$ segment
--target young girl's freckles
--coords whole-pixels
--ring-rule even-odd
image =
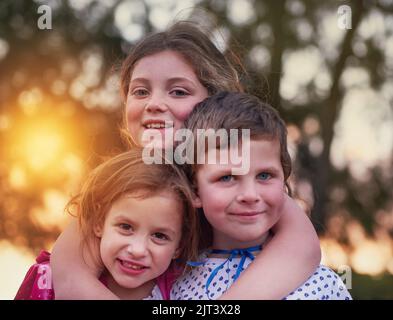
[[[175,131],[181,127],[184,121],[197,103],[206,98],[208,94],[206,88],[201,84],[192,67],[181,54],[174,51],[163,51],[143,58],[135,64],[132,74],[126,104],[128,130],[137,143],[142,143],[142,136],[145,131],[151,129],[158,130],[164,137],[168,131],[173,129]]]

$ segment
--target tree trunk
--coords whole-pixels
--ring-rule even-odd
[[[271,53],[271,68],[270,73],[268,77],[269,92],[270,98],[270,103],[282,114],[280,91],[280,85],[282,73],[282,60],[284,47],[283,44],[283,39],[285,38],[283,32],[283,28],[285,24],[285,5],[286,1],[274,1],[269,3],[268,11],[272,13],[271,16],[275,18],[272,21],[272,30],[274,39],[273,46]]]
[[[317,160],[317,171],[312,178],[312,182],[314,191],[314,198],[315,202],[313,212],[314,219],[318,222],[316,225],[317,231],[322,232],[321,227],[325,224],[328,211],[328,195],[330,191],[331,185],[333,170],[330,160],[330,155],[331,145],[334,135],[334,126],[339,112],[339,108],[342,98],[342,93],[340,92],[339,83],[341,76],[345,68],[346,59],[352,54],[352,41],[362,18],[365,14],[365,9],[362,1],[351,1],[350,7],[352,8],[352,29],[347,30],[347,32],[342,43],[341,52],[333,69],[332,78],[332,85],[327,99],[322,105],[320,112],[322,135],[324,146],[322,154]]]

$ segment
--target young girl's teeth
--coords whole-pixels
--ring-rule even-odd
[[[156,124],[152,123],[154,124],[148,124],[145,126],[149,129],[153,129],[151,128],[157,129],[170,127],[169,123],[168,125],[164,124]]]
[[[140,270],[144,267],[140,266],[137,266],[124,261],[122,261],[123,266],[136,270]]]
[[[150,124],[149,123],[148,128],[163,128],[166,126],[159,124]]]

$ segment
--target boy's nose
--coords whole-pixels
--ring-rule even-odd
[[[242,186],[239,193],[236,198],[238,202],[249,203],[255,203],[260,201],[261,200],[260,195],[258,192],[257,187],[254,183],[246,183],[242,185]]]

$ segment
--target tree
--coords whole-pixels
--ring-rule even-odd
[[[332,147],[337,135],[335,127],[346,98],[352,87],[343,84],[343,76],[353,67],[365,72],[370,80],[365,87],[379,93],[385,86],[391,86],[392,64],[388,61],[392,54],[384,43],[362,33],[370,21],[386,22],[393,7],[386,1],[349,1],[352,14],[352,29],[339,30],[337,26],[337,10],[343,2],[334,0],[328,3],[294,0],[272,1],[199,1],[193,13],[193,19],[220,31],[221,35],[228,36],[227,43],[243,58],[248,75],[243,79],[250,91],[269,101],[301,136],[296,143],[295,183],[305,181],[313,186],[313,217],[318,229],[322,231],[328,216],[343,207],[353,216],[361,220],[370,232],[375,224],[374,213],[383,209],[388,210],[391,205],[393,178],[384,172],[391,170],[392,158],[387,170],[377,163],[368,170],[370,177],[363,182],[354,176],[349,163],[340,168],[332,164]],[[40,122],[47,117],[66,127],[68,141],[75,143],[74,150],[89,168],[100,162],[101,157],[123,147],[118,134],[113,128],[120,126],[122,105],[113,82],[118,81],[117,72],[120,61],[135,41],[145,33],[155,30],[154,5],[139,1],[117,1],[110,5],[100,1],[91,1],[77,6],[67,1],[57,2],[52,9],[52,30],[40,30],[37,25],[39,3],[31,1],[17,1],[5,0],[0,3],[0,148],[2,156],[0,163],[0,238],[10,239],[36,249],[43,247],[48,239],[54,240],[60,229],[44,230],[32,217],[32,209],[43,205],[42,194],[49,188],[64,190],[72,175],[66,171],[50,178],[18,163],[14,150],[16,128],[26,120]],[[290,76],[289,63],[297,54],[304,65],[296,66],[300,72],[306,67],[317,66],[311,76]],[[12,177],[18,177],[20,167],[30,182],[20,190],[12,184]],[[370,34],[392,41],[392,29],[387,25]],[[329,21],[339,39],[334,41],[328,38],[325,26]],[[140,27],[134,30],[118,24],[125,19]],[[337,189],[345,190],[342,198],[334,196]],[[305,129],[311,120],[314,127],[311,133]],[[305,56],[316,60],[304,62]],[[207,11],[210,21],[205,21]],[[61,169],[53,167],[54,172]]]

